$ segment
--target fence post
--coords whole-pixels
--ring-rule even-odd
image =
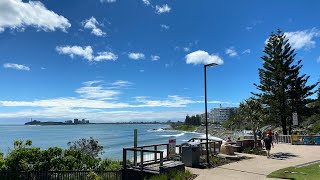
[[[163,152],[160,152],[160,167],[164,166],[163,165]]]
[[[143,169],[143,149],[141,149],[140,154],[141,158],[140,162],[141,168],[142,171]]]
[[[154,156],[155,163],[157,163],[157,153],[155,153]],[[154,148],[155,151],[157,151],[157,145],[155,145]]]
[[[123,148],[123,169],[126,169],[126,150],[127,149]]]
[[[167,146],[167,159],[169,159],[169,144],[165,145]]]

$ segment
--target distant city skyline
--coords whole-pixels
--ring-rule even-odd
[[[302,59],[302,72],[310,76],[309,82],[314,83],[320,79],[320,28],[318,24],[320,13],[318,9],[320,1],[305,2],[284,0],[280,1],[273,0],[265,2],[228,0],[224,1],[190,1],[114,0],[110,1],[100,0],[37,1],[3,0],[0,3],[0,76],[1,84],[0,107],[0,124],[23,124],[32,118],[43,121],[50,120],[88,119],[92,122],[115,122],[184,120],[185,116],[204,113],[204,88],[203,65],[214,62],[220,65],[207,68],[207,80],[208,110],[217,107],[221,104],[225,107],[236,107],[245,99],[251,96],[250,92],[255,92],[254,83],[259,83],[258,68],[262,67],[263,50],[267,39],[271,32],[280,28],[288,37],[292,47],[296,49],[296,61]]]

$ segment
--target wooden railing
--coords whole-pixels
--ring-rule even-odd
[[[123,169],[125,169],[129,167],[132,168],[138,168],[142,170],[143,170],[146,165],[155,164],[159,164],[159,167],[162,167],[165,159],[163,153],[165,152],[158,150],[150,150],[139,148],[123,148]]]

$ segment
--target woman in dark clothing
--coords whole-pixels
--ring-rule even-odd
[[[268,135],[264,138],[264,145],[267,151],[267,158],[270,158],[270,155],[271,145],[274,149],[274,146],[272,140],[272,136],[270,134],[266,134]]]

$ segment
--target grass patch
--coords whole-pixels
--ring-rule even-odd
[[[174,128],[175,130],[184,131],[191,131],[191,132],[196,130],[198,126],[188,125],[181,125],[177,126]]]
[[[318,180],[320,177],[320,163],[315,163],[317,164],[314,164],[302,167],[297,168],[295,167],[290,167],[278,170],[273,172],[266,177],[271,178],[281,178],[285,179],[302,180]]]

